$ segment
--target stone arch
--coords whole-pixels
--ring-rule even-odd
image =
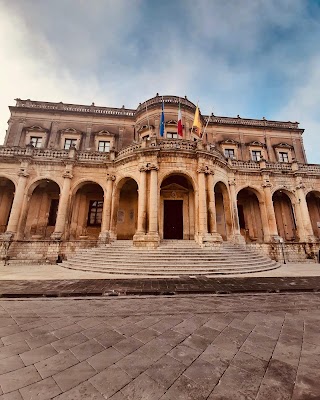
[[[104,192],[104,188],[102,183],[98,181],[91,179],[87,178],[83,178],[74,182],[70,190],[70,196],[73,197],[77,192],[82,187],[87,184],[95,184],[101,187],[101,188]]]
[[[111,228],[112,233],[117,239],[126,240],[132,240],[137,229],[138,207],[138,183],[132,176],[124,176],[119,179],[115,186],[112,211]]]
[[[101,230],[104,196],[104,189],[100,184],[95,181],[87,179],[82,180],[77,182],[71,190],[71,206],[69,212],[69,222],[70,220],[68,236],[72,239],[85,239],[94,240],[98,239]]]
[[[186,177],[186,179],[188,179],[192,186],[193,190],[196,190],[197,185],[196,184],[195,178],[188,172],[174,169],[174,170],[169,171],[162,174],[159,174],[159,184],[158,182],[159,189],[160,189],[163,182],[169,177],[173,175],[178,175]]]
[[[216,216],[216,220],[217,232],[222,236],[223,240],[227,240],[232,237],[232,231],[233,233],[232,224],[232,217],[230,204],[230,196],[227,184],[222,181],[217,181],[214,185],[215,202]]]
[[[194,182],[190,174],[180,171],[170,171],[170,173],[165,174],[160,180],[160,194],[159,198],[160,202],[159,213],[159,230],[160,238],[167,239],[183,239],[187,240],[194,239],[195,235],[196,218],[197,218],[195,211],[195,189]]]
[[[308,192],[306,196],[306,200],[310,217],[313,232],[314,236],[320,239],[320,191],[312,190]]]
[[[45,177],[38,177],[30,181],[26,188],[26,192],[27,196],[32,196],[32,195],[34,191],[38,186],[40,184],[44,182],[45,181],[49,181],[55,183],[59,188],[60,193],[62,189],[62,188],[61,184],[55,179],[51,177],[47,176]]]
[[[242,190],[247,189],[255,194],[259,202],[263,202],[264,198],[264,196],[263,192],[260,188],[253,185],[245,185],[239,188],[238,187],[237,195]]]
[[[298,239],[297,230],[297,225],[293,207],[295,203],[295,199],[293,193],[285,189],[280,188],[274,191],[272,197],[279,236],[283,238],[286,241],[295,241]]]
[[[262,243],[264,239],[264,234],[262,221],[261,208],[261,204],[263,198],[260,191],[255,188],[250,186],[246,186],[239,190],[237,194],[237,201],[238,215],[241,235],[245,238],[246,242],[255,242]]]
[[[57,182],[50,178],[39,178],[30,183],[26,191],[27,201],[27,205],[21,221],[25,239],[40,239],[49,238],[54,231],[59,203],[60,191],[61,193],[60,186]]]
[[[15,183],[9,178],[0,175],[0,233],[4,233],[6,231],[10,215],[12,205],[16,188]]]

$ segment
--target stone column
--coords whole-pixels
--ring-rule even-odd
[[[214,185],[214,171],[210,171],[207,175],[208,191],[208,203],[209,221],[210,233],[216,242],[217,241],[221,242],[222,238],[220,234],[219,235],[217,231],[216,212],[215,198]]]
[[[104,198],[102,218],[101,231],[99,237],[99,241],[104,243],[108,243],[110,240],[111,218],[112,199],[113,189],[113,183],[116,178],[114,175],[108,174],[107,177],[107,182],[106,193]]]
[[[149,199],[149,217],[148,221],[149,223],[148,232],[145,238],[147,246],[155,248],[159,246],[160,240],[158,229],[158,171],[159,167],[155,164],[147,164],[147,167],[150,172],[150,176]]]
[[[150,168],[150,190],[149,213],[149,233],[158,233],[158,169],[159,169],[156,165],[152,165]]]
[[[17,232],[17,230],[21,213],[27,180],[29,175],[26,171],[26,167],[21,167],[18,174],[19,178],[14,197],[6,232],[6,236],[12,238]]]
[[[62,191],[60,196],[57,215],[55,227],[53,234],[51,236],[52,239],[61,239],[65,229],[66,220],[67,216],[69,202],[70,188],[71,184],[71,180],[73,177],[70,169],[66,169],[65,174],[64,172],[63,178],[64,178]]]
[[[208,234],[207,213],[207,208],[206,189],[205,172],[205,168],[202,167],[198,169],[198,185],[199,207],[199,232],[200,236],[204,236]]]
[[[138,215],[137,230],[137,234],[145,234],[146,232],[146,192],[147,172],[147,168],[144,166],[140,168],[140,176],[138,194]]]
[[[305,188],[305,187],[302,182],[299,182],[296,188],[297,205],[300,209],[300,212],[304,230],[304,236],[305,241],[309,242],[313,242],[316,241],[316,237],[315,237],[313,232],[312,225],[308,208],[305,194],[303,189]]]
[[[241,235],[240,230],[240,226],[238,214],[237,199],[237,197],[235,187],[235,179],[233,178],[229,180],[230,200],[233,219],[233,226],[234,224],[233,230],[234,228],[233,237],[235,242],[240,244],[244,244],[245,240],[243,236]]]
[[[268,182],[266,182],[262,184],[262,186],[264,191],[265,201],[265,205],[267,216],[267,222],[269,229],[270,240],[275,241],[279,241],[279,236],[277,226],[275,213],[273,203],[271,190],[272,184]],[[264,221],[262,221],[263,223],[264,225]],[[265,240],[266,242],[266,237]]]

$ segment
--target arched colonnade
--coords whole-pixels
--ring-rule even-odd
[[[116,239],[133,239],[138,243],[157,242],[161,239],[194,239],[201,243],[208,241],[235,240],[263,243],[281,237],[287,242],[302,242],[320,239],[320,192],[316,191],[304,192],[299,186],[294,194],[283,187],[271,191],[271,185],[265,184],[260,188],[247,186],[236,190],[234,181],[215,180],[212,171],[206,167],[198,169],[197,180],[182,171],[167,172],[159,181],[158,167],[149,163],[140,168],[139,180],[132,176],[125,176],[118,179],[112,175],[108,175],[105,185],[86,179],[71,186],[72,176],[67,170],[63,177],[63,182],[57,182],[49,178],[40,179],[27,186],[27,174],[21,173],[17,183],[6,177],[0,177],[0,233],[11,233],[18,239],[36,239],[63,238],[67,240],[107,238]]]

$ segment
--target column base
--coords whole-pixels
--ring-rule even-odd
[[[318,243],[319,241],[319,239],[313,235],[307,235],[306,238],[306,242],[309,243]]]
[[[240,233],[238,234],[234,234],[232,240],[233,243],[242,245],[246,245],[246,242],[244,236],[243,237]]]
[[[103,231],[105,232],[100,232],[98,240],[98,245],[110,244],[111,242],[111,236],[110,231]]]
[[[160,238],[158,233],[146,233],[148,234],[142,233],[138,233],[138,232],[134,235],[133,240],[133,245],[136,247],[145,247],[156,248],[159,246],[160,242]]]
[[[14,232],[7,232],[0,234],[0,239],[4,241],[11,241],[13,238],[15,234]]]
[[[223,240],[220,234],[216,232],[212,232],[214,233],[199,234],[197,237],[197,241],[201,246],[206,247],[213,246],[218,243],[222,243],[223,241]]]
[[[56,240],[61,240],[63,233],[61,232],[53,232],[51,236],[51,239]]]

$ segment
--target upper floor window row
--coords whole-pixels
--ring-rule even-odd
[[[235,150],[233,149],[226,148],[224,151],[225,156],[226,158],[235,159]]]
[[[279,162],[281,162],[288,163],[289,161],[289,157],[288,152],[280,152],[278,153],[279,157]]]
[[[30,139],[30,144],[34,146],[36,148],[41,148],[42,144],[42,137],[38,137],[32,136]]]

